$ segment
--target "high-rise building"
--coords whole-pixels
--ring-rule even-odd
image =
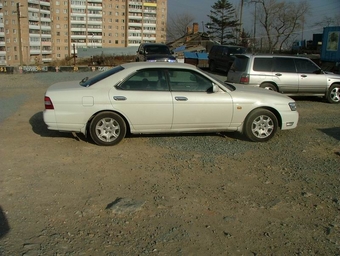
[[[106,48],[136,46],[144,42],[166,43],[167,0],[16,0],[0,0],[0,65],[23,65],[47,63],[73,55],[74,49],[81,48]]]

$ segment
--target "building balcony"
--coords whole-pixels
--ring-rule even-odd
[[[45,62],[52,62],[52,58],[44,58],[43,56],[42,61]]]
[[[41,17],[41,21],[44,22],[51,22],[51,18],[49,17]]]
[[[31,13],[29,12],[34,13],[38,13],[40,9],[38,7],[36,8],[32,7],[28,7],[28,12]]]
[[[130,23],[129,21],[128,26],[131,27],[136,27],[141,28],[142,27],[142,23]]]
[[[43,1],[41,0],[40,3],[40,5],[45,6],[50,6],[50,2],[48,1]]]
[[[28,1],[28,3],[38,4],[41,2],[38,0],[26,0]]]
[[[35,21],[39,21],[39,17],[30,15],[28,15],[28,19],[31,20]]]
[[[51,30],[51,26],[43,26],[43,25],[39,28],[42,30],[52,31]]]
[[[40,48],[39,50],[37,49],[32,49],[34,50],[30,49],[30,54],[38,54],[36,55],[40,54],[41,54]]]

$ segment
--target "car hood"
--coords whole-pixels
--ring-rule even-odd
[[[326,74],[324,74],[328,77],[326,78],[340,80],[340,75],[338,74],[337,74],[330,72],[326,72]]]
[[[295,101],[288,96],[274,91],[273,91],[262,88],[255,87],[251,86],[234,84],[235,90],[230,93],[233,95],[234,102],[247,102],[251,103],[256,102],[271,102],[276,105],[279,104],[286,104],[287,102],[291,102]]]

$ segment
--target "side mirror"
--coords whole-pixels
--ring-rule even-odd
[[[219,86],[218,88],[218,84],[217,86],[214,82],[213,85],[213,92],[215,93],[220,91]]]

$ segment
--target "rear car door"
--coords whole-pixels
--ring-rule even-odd
[[[294,62],[294,58],[279,57],[275,57],[274,59],[272,76],[273,74],[273,79],[275,79],[277,84],[279,88],[279,91],[285,93],[297,93],[299,88],[299,82],[298,75],[296,71],[295,63]]]
[[[155,69],[144,69],[136,71],[136,73],[129,77],[118,86],[111,89],[109,95],[113,108],[123,114],[128,120],[131,125],[131,129],[135,131],[147,132],[164,131],[169,131],[171,127],[173,116],[173,109],[172,96],[165,82],[164,70],[156,68]]]
[[[213,82],[209,79],[198,72],[192,70],[180,69],[169,70],[168,78],[169,77],[170,88],[174,104],[174,115],[172,129],[176,131],[187,130],[197,131],[202,130],[217,130],[225,127],[229,127],[233,116],[232,100],[230,95],[224,92],[218,93],[213,93],[212,90]]]
[[[320,69],[317,65],[314,64],[311,60],[307,59],[297,58],[295,61],[299,79],[299,88],[298,93],[325,93],[327,88],[327,79],[325,75]]]

